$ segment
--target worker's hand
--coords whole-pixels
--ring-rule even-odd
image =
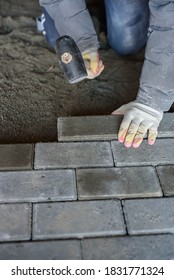
[[[113,112],[112,114],[117,115],[124,115],[124,117],[119,130],[118,134],[118,138],[119,142],[124,142],[125,147],[129,147],[133,146],[134,148],[138,148],[142,142],[145,135],[148,134],[147,136],[148,140],[148,144],[153,145],[155,142],[157,135],[158,131],[158,127],[163,117],[163,112],[159,111],[156,110],[146,105],[134,101],[122,106],[118,109]]]
[[[82,57],[83,57],[85,64],[88,75],[87,79],[93,79],[100,75],[103,70],[104,70],[104,66],[102,60],[99,59],[99,56],[98,51],[92,48],[82,53]]]

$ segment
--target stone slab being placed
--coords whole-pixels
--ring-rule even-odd
[[[83,259],[88,260],[174,260],[174,235],[165,234],[163,235],[135,236],[117,237],[90,239],[86,239],[82,241],[82,251]]]
[[[97,199],[122,198],[145,197],[162,196],[162,193],[155,169],[152,167],[132,167],[124,168],[105,168],[85,169],[81,169],[77,170],[77,180],[78,194],[78,198],[83,200],[92,199]]]
[[[110,115],[108,116],[94,116],[72,117],[64,117],[58,118],[58,141],[85,141],[106,140],[112,140],[117,139],[117,136],[119,129],[121,121],[123,118],[123,116]],[[174,137],[174,113],[165,113],[162,121],[159,127],[158,138],[166,137]]]
[[[162,187],[163,191],[165,196],[173,196],[174,194],[174,165],[168,165],[170,166],[165,165],[167,166],[159,166],[158,165],[157,170]]]
[[[54,241],[28,242],[12,243],[0,244],[0,260],[80,260],[81,258],[80,241],[76,240],[68,240],[64,241]]]
[[[174,144],[174,138],[170,139],[170,138],[166,139],[157,139],[154,145],[149,145],[145,139],[138,149],[130,148],[126,148],[123,144],[118,142],[119,141],[112,141],[111,145],[114,157],[115,165],[118,166],[132,166],[153,165],[157,165],[174,164],[174,148],[173,150]]]
[[[77,196],[76,193],[76,186],[75,171],[71,170],[49,170],[45,171],[26,171],[4,172],[0,172],[0,203],[17,202],[39,202],[48,201],[75,200]]]
[[[119,201],[83,201],[71,202],[61,203],[63,202],[56,203],[34,204],[33,221],[33,240],[40,239],[67,238],[80,238],[94,236],[117,235],[122,235],[126,234],[125,229],[121,206]]]
[[[31,229],[31,224],[30,226],[31,220],[31,212],[30,205],[28,204],[0,204],[0,241],[11,241],[28,240],[30,239]]]
[[[17,170],[32,169],[33,163],[33,145],[29,144],[10,144],[6,145],[0,145],[0,170]]]
[[[119,127],[120,124],[123,117],[121,116],[114,116],[108,115],[110,116],[95,116],[73,117],[66,117],[58,118],[58,141],[82,141],[103,140],[110,140],[117,139],[117,135]]]
[[[94,142],[90,143],[40,143],[36,144],[35,163],[35,169],[63,168],[67,168],[90,167],[98,167],[113,166],[113,159],[110,146],[110,143],[106,142]]]
[[[125,217],[128,230],[128,233],[132,235],[147,234],[174,233],[174,198],[155,198],[157,199],[151,198],[153,199],[143,199],[127,200],[123,202],[124,208]]]

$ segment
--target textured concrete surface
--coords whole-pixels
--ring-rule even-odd
[[[173,148],[174,144],[174,138],[170,138],[172,139],[157,139],[155,145],[153,146],[148,145],[146,140],[144,140],[142,144],[140,149],[129,148],[129,149],[125,148],[122,144],[117,141],[112,141],[112,149],[114,157],[115,165],[118,166],[126,166],[153,165],[157,165],[174,164]]]
[[[170,196],[174,195],[174,166],[172,165],[167,166],[167,165],[165,166],[158,166],[157,168],[157,172],[159,176],[159,177],[165,196]]]
[[[77,176],[78,198],[85,200],[90,199],[125,198],[162,196],[161,188],[155,170],[151,167],[134,167],[130,168],[125,168],[87,169],[83,169],[77,170]]]
[[[129,200],[125,201],[123,205],[124,205],[124,209],[127,226],[129,234],[143,234],[166,233],[174,233],[174,198],[159,198],[159,199]]]
[[[74,240],[67,240],[65,241],[52,241],[28,242],[12,243],[8,243],[0,244],[0,260],[70,260],[77,260],[81,259],[81,256],[80,241]]]
[[[75,200],[77,195],[76,192],[75,173],[71,170],[55,170],[53,171],[37,171],[39,172],[34,171],[28,172],[29,171],[19,172],[0,172],[0,203],[13,202],[35,202],[67,200]]]
[[[82,250],[84,259],[91,260],[96,260],[100,259],[105,260],[105,259],[110,260],[156,260],[160,259],[167,260],[174,260],[174,235],[167,235],[163,234],[165,235],[133,236],[119,237],[91,239],[87,239],[82,242]]]
[[[18,170],[27,169],[32,169],[33,161],[33,146],[30,144],[17,144],[15,145],[0,145],[0,170],[15,170],[20,169]]]
[[[110,145],[110,143],[104,142],[93,142],[91,143],[41,143],[36,145],[35,164],[35,169],[48,168],[68,168],[89,167],[113,166],[113,160]]]
[[[173,180],[174,172],[173,151],[174,137],[171,138],[158,139],[153,147],[148,146],[145,139],[139,149],[126,149],[122,144],[112,140],[102,141],[45,143],[38,143],[30,147],[29,152],[23,152],[23,145],[18,147],[15,158],[16,145],[4,145],[2,151],[12,151],[6,159],[0,173],[0,259],[19,259],[20,255],[24,259],[130,259],[174,259],[174,211]],[[20,167],[16,169],[15,159],[19,153],[23,155]],[[10,164],[12,156],[14,163]],[[114,167],[114,163],[119,166]]]
[[[69,238],[80,238],[92,236],[117,235],[125,235],[125,227],[121,210],[121,206],[119,201],[86,201],[84,202],[71,202],[67,203],[43,204],[38,204],[34,205],[33,222],[33,239]]]
[[[30,239],[31,231],[31,224],[30,226],[31,220],[31,208],[29,204],[1,204],[0,207],[0,241],[5,241],[28,240]]]

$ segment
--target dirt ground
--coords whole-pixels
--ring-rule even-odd
[[[59,116],[95,115],[109,114],[121,105],[132,100],[136,97],[138,86],[138,82],[141,70],[143,57],[142,54],[132,57],[127,57],[121,58],[111,50],[100,50],[100,54],[105,64],[105,69],[101,76],[93,80],[86,80],[75,85],[71,85],[67,83],[57,63],[56,55],[49,50],[46,42],[42,35],[37,33],[36,29],[35,18],[31,16],[0,16],[0,63],[1,67],[0,74],[0,143],[28,143],[56,141],[57,137],[56,123]]]

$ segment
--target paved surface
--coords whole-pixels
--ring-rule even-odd
[[[173,149],[174,139],[173,114],[166,114],[160,127],[159,136],[154,147],[148,146],[145,139],[140,149],[127,149],[117,141],[117,131],[120,121],[120,117],[110,116],[94,117],[62,118],[58,120],[58,143],[49,143],[0,145],[0,259],[121,259],[174,259],[174,153]],[[163,125],[170,119],[168,126]]]

